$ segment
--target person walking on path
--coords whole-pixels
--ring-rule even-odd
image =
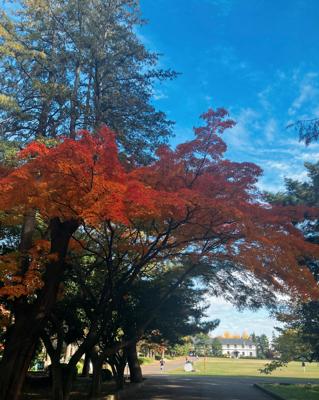
[[[160,362],[160,371],[163,372],[164,371],[164,367],[165,363],[164,359],[161,359]]]

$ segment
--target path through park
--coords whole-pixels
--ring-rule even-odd
[[[121,400],[270,400],[270,397],[253,387],[253,383],[255,383],[256,379],[228,377],[189,376],[167,375],[166,374],[153,376],[149,375],[144,385],[134,393],[130,393],[128,397],[121,397]]]
[[[269,397],[252,386],[257,380],[253,378],[219,377],[205,376],[169,375],[167,372],[184,367],[185,357],[166,361],[164,372],[160,371],[160,365],[158,361],[156,364],[147,365],[143,367],[143,374],[146,378],[145,384],[133,394],[132,393],[127,397],[120,397],[124,400],[269,400]]]
[[[166,373],[167,372],[175,370],[181,368],[183,368],[185,361],[185,357],[178,357],[178,358],[171,360],[166,360],[165,363],[164,367],[164,371],[160,371],[160,365],[159,361],[148,365],[142,366],[143,376],[154,375],[162,375]]]

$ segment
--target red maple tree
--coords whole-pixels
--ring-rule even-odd
[[[11,224],[13,220],[32,211],[47,229],[44,238],[38,238],[29,252],[29,263],[22,268],[21,255],[17,252],[2,256],[0,260],[1,295],[7,298],[19,298],[37,293],[36,299],[28,307],[24,304],[23,315],[16,313],[16,338],[33,320],[32,344],[56,300],[65,265],[64,260],[72,235],[79,246],[103,259],[115,280],[113,284],[127,287],[151,265],[158,266],[171,259],[176,263],[189,259],[193,268],[202,261],[209,263],[231,261],[270,283],[275,288],[306,297],[318,296],[318,288],[305,262],[308,258],[318,258],[319,246],[304,241],[302,234],[291,222],[290,213],[294,213],[296,218],[304,219],[304,211],[272,207],[263,201],[255,185],[262,171],[255,164],[232,162],[223,158],[226,147],[220,135],[234,124],[224,109],[203,113],[206,125],[195,130],[195,139],[180,145],[174,150],[164,145],[158,152],[154,162],[144,167],[134,167],[132,163],[122,163],[119,158],[114,134],[105,127],[93,134],[83,131],[78,133],[78,140],[66,139],[54,147],[49,148],[43,143],[33,142],[20,153],[21,164],[1,179],[2,194],[0,200],[0,208]],[[8,359],[5,352],[2,363],[3,369]]]

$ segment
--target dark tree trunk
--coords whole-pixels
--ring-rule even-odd
[[[35,133],[35,137],[37,138],[41,137],[45,137],[48,125],[48,118],[52,101],[53,100],[47,99],[45,99],[44,103],[42,106],[41,112],[39,118],[38,126]]]
[[[130,373],[130,380],[135,383],[142,382],[143,379],[142,372],[137,356],[136,343],[134,342],[126,347],[127,359],[129,367]]]
[[[124,374],[125,370],[125,365],[122,364],[118,366],[117,370],[116,381],[116,385],[117,389],[123,389],[125,382],[125,378]]]
[[[101,96],[100,79],[100,75],[99,62],[96,58],[94,65],[94,112],[95,118],[94,124],[96,129],[97,128],[101,125],[102,121],[101,108]]]
[[[14,329],[8,332],[9,335],[1,363],[2,368],[0,370],[0,398],[3,400],[18,400],[28,369],[34,353],[35,346],[38,338],[34,335],[32,323],[26,318],[20,317],[15,323]],[[28,333],[27,337],[24,336],[27,331]]]
[[[67,250],[70,237],[77,227],[76,221],[68,221],[61,223],[56,217],[51,224],[51,253],[58,253],[58,259],[47,266],[44,278],[44,285],[38,294],[37,300],[31,306],[26,302],[18,302],[15,312],[15,324],[8,330],[3,357],[0,364],[0,400],[18,400],[33,353],[47,318],[55,303],[64,268],[64,260]]]
[[[15,330],[12,326],[8,331],[6,345],[1,364],[5,362],[6,368],[1,370],[0,385],[0,397],[2,400],[2,381],[7,383],[9,386],[16,387],[16,393],[10,391],[10,397],[14,400],[22,388],[23,383],[35,349],[36,341],[32,332],[32,325],[29,325],[29,320],[25,316],[31,308],[23,298],[16,300],[14,304],[15,318]],[[33,235],[35,227],[35,210],[30,210],[24,217],[21,234],[19,249],[21,256],[21,261],[20,272],[22,276],[27,272],[29,263],[29,251],[32,246]],[[21,374],[11,375],[11,370],[18,370]],[[27,332],[30,332],[29,337],[25,337],[25,328],[28,326]]]
[[[80,79],[80,74],[81,70],[80,63],[78,60],[76,63],[75,73],[74,86],[72,95],[71,100],[70,121],[70,138],[75,139],[75,134],[76,124],[78,116],[78,94]]]
[[[63,365],[59,363],[52,363],[51,366],[52,387],[52,399],[55,400],[64,400],[63,389]]]
[[[92,68],[92,66],[89,74],[86,97],[86,101],[84,114],[84,118],[83,123],[84,129],[89,129],[90,125],[91,108],[90,104],[91,100],[91,89],[93,76],[92,78],[93,73]]]
[[[57,334],[56,341],[56,346],[53,346],[52,342],[49,335],[44,331],[41,334],[41,338],[45,346],[46,350],[50,357],[51,363],[50,370],[52,397],[53,400],[63,400],[63,369],[65,365],[60,363],[61,355],[63,344],[63,331],[62,327],[58,327],[56,333]]]
[[[115,361],[115,360],[112,356],[112,362],[110,359],[109,364],[111,365],[113,376],[115,380],[117,389],[121,389],[124,387],[125,379],[124,375],[125,367],[125,363],[121,365],[119,362]]]
[[[77,375],[77,370],[71,365],[64,365],[63,374],[63,400],[69,400],[70,398],[72,388]]]
[[[103,361],[98,359],[93,362],[93,373],[90,391],[89,398],[93,399],[101,395],[102,387],[102,371]]]
[[[85,356],[83,367],[81,375],[83,377],[89,377],[90,365],[91,360],[90,355],[89,353],[86,353]]]

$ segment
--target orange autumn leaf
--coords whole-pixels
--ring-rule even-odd
[[[142,167],[128,167],[120,162],[114,134],[106,126],[94,134],[84,131],[80,132],[77,139],[66,139],[52,148],[44,148],[42,144],[33,143],[21,155],[26,161],[1,179],[2,195],[0,199],[0,211],[21,213],[36,210],[47,223],[55,217],[62,221],[77,220],[85,248],[90,248],[90,232],[94,232],[95,241],[108,243],[103,248],[104,255],[120,270],[142,268],[164,262],[169,259],[180,260],[187,257],[195,263],[203,260],[213,265],[217,262],[231,262],[267,281],[275,288],[306,296],[318,296],[318,287],[306,265],[308,259],[319,259],[319,246],[305,241],[301,233],[291,222],[292,212],[297,220],[303,220],[306,210],[282,208],[266,204],[258,193],[255,185],[262,171],[253,163],[237,163],[223,158],[226,146],[220,136],[225,130],[233,126],[234,122],[228,118],[225,110],[210,110],[203,115],[206,125],[195,129],[195,139],[178,146],[175,151],[166,146],[161,147],[154,162]],[[31,251],[32,261],[22,283],[12,282],[12,288],[27,293],[41,286],[41,273],[51,255],[49,243],[37,243]],[[307,218],[317,218],[318,209],[308,210]],[[7,296],[10,291],[7,284],[0,291]]]

